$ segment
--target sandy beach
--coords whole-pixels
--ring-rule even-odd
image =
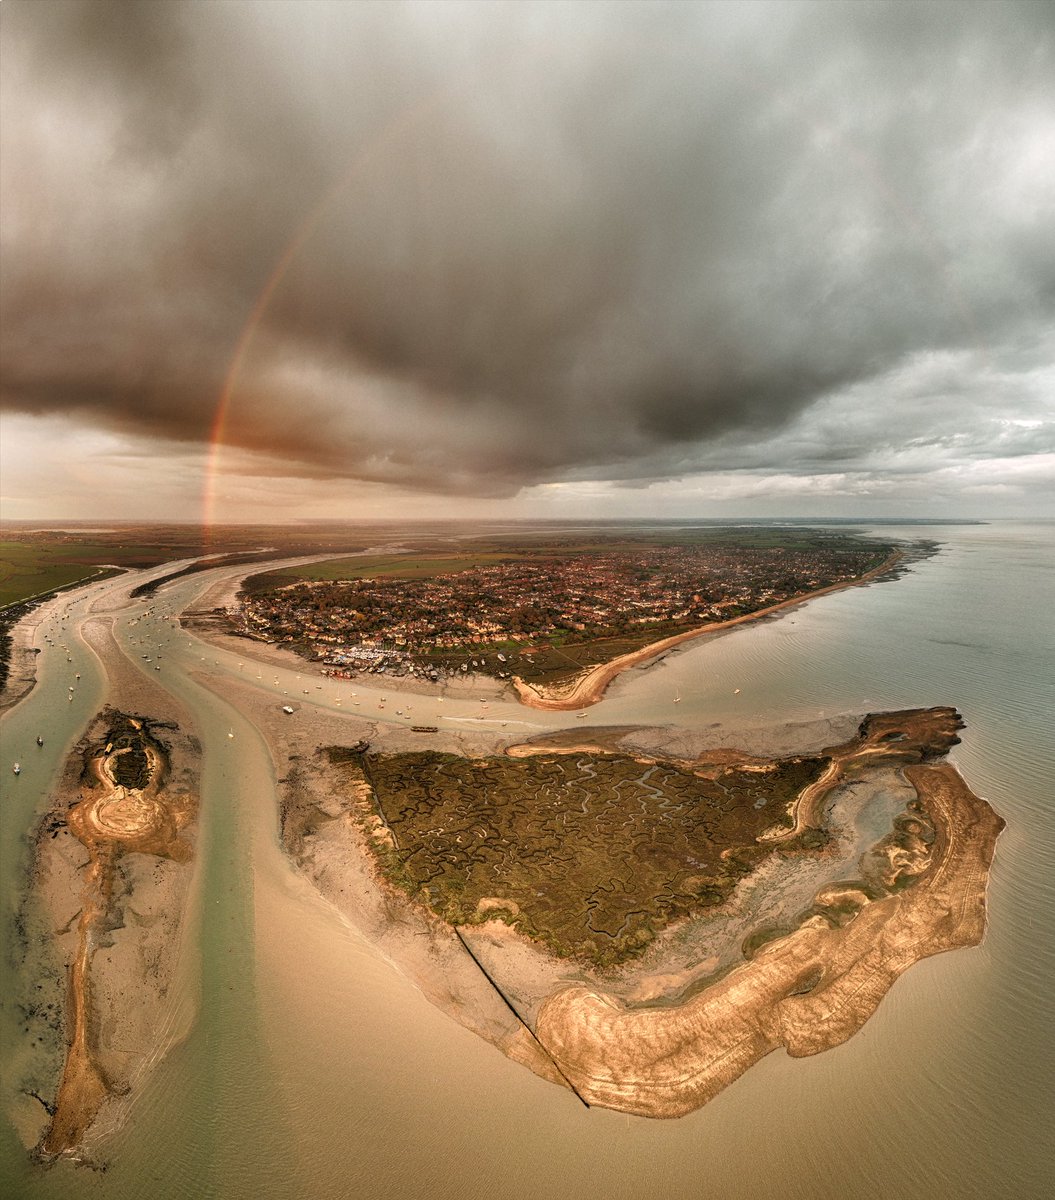
[[[586,708],[599,702],[612,681],[624,671],[656,659],[671,650],[690,641],[719,634],[750,622],[766,618],[803,605],[813,599],[852,587],[863,586],[875,581],[896,568],[904,556],[901,551],[895,551],[879,566],[859,578],[806,593],[742,616],[708,624],[650,644],[640,649],[598,665],[578,675],[551,685],[529,684],[519,677],[513,677],[512,684],[521,702],[529,707],[553,710],[572,710]]]

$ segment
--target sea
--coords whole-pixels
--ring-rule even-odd
[[[579,725],[765,723],[951,703],[967,722],[951,761],[1006,820],[989,881],[989,928],[983,945],[926,959],[899,979],[864,1029],[843,1046],[803,1060],[775,1050],[700,1111],[676,1121],[653,1121],[591,1108],[516,1065],[430,1004],[408,979],[292,869],[278,844],[274,770],[260,734],[233,706],[195,681],[191,672],[242,673],[234,657],[168,632],[163,681],[197,714],[204,746],[203,804],[191,912],[173,991],[173,1025],[187,1017],[190,1031],[146,1072],[127,1120],[88,1164],[32,1164],[9,1119],[0,1116],[0,1196],[21,1199],[287,1200],[417,1200],[756,1200],[1039,1200],[1055,1193],[1055,571],[1055,522],[997,521],[987,524],[864,528],[877,536],[940,544],[898,579],[830,594],[785,614],[688,647],[620,679]],[[119,588],[111,579],[70,596],[66,652],[45,648],[37,688],[0,723],[3,794],[0,834],[0,900],[6,976],[12,971],[15,915],[25,886],[28,836],[71,747],[104,697],[101,666],[75,633],[86,604]],[[19,1016],[5,987],[0,1019],[0,1102],[11,1112],[21,1050]],[[492,702],[485,720],[552,728],[576,723],[576,714],[547,714]],[[202,592],[205,576],[191,576],[162,590],[156,603],[178,607]],[[419,702],[440,720],[480,721],[469,702]],[[70,672],[81,673],[72,701],[66,700]],[[283,691],[302,684],[282,672]]]

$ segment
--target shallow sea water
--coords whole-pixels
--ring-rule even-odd
[[[289,868],[278,848],[272,772],[264,745],[250,724],[176,668],[200,669],[201,652],[182,639],[168,648],[164,682],[199,713],[206,756],[201,837],[192,928],[177,995],[200,1005],[193,1031],[157,1067],[110,1150],[106,1174],[62,1163],[45,1172],[30,1167],[11,1127],[0,1128],[0,1195],[16,1197],[216,1197],[643,1198],[1029,1198],[1049,1195],[1055,1169],[1052,1141],[1055,1046],[1050,998],[1055,978],[1055,742],[1051,699],[1055,677],[1055,525],[1003,522],[985,526],[889,529],[877,533],[940,540],[944,549],[896,582],[836,593],[787,615],[687,649],[619,681],[583,724],[788,720],[840,712],[953,703],[969,723],[952,758],[967,779],[1007,820],[990,880],[990,930],[982,947],[929,958],[900,979],[863,1031],[842,1047],[803,1061],[777,1050],[701,1111],[676,1122],[653,1122],[591,1109],[516,1066],[438,1011]],[[0,858],[5,941],[21,882],[25,835],[62,759],[98,704],[103,681],[91,652],[70,641],[75,666],[45,654],[39,688],[2,725],[5,796]],[[17,1046],[16,1018],[5,1006],[0,1027],[5,1105]],[[492,720],[525,719],[523,708],[491,705]],[[84,673],[73,703],[64,701],[68,671]],[[34,760],[26,746],[43,730],[47,753]],[[192,580],[161,595],[191,597],[201,584]],[[6,765],[19,756],[27,767],[12,787]],[[449,717],[475,719],[468,702],[448,707]],[[209,669],[236,673],[225,657]]]

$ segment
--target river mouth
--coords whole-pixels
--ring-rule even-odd
[[[196,983],[205,996],[194,1032],[161,1063],[132,1118],[114,1138],[106,1174],[78,1172],[62,1161],[43,1176],[26,1172],[20,1147],[10,1138],[0,1154],[0,1179],[10,1194],[62,1200],[85,1189],[109,1200],[134,1200],[147,1178],[163,1200],[189,1200],[220,1187],[225,1198],[299,1194],[453,1198],[602,1197],[788,1196],[798,1200],[843,1200],[867,1185],[912,1200],[981,1194],[1005,1200],[1043,1192],[1051,1165],[1046,1142],[1051,951],[1054,944],[1049,782],[1054,769],[1044,716],[1049,666],[1035,600],[1050,572],[1050,529],[932,530],[949,548],[891,588],[863,590],[678,656],[618,684],[589,723],[628,725],[739,723],[757,729],[904,704],[958,699],[969,726],[952,759],[966,779],[1010,820],[990,875],[990,929],[981,949],[940,955],[901,977],[860,1036],[817,1058],[792,1061],[781,1051],[768,1056],[701,1111],[676,1122],[645,1122],[593,1109],[516,1066],[450,1021],[286,865],[278,844],[268,751],[229,703],[182,680],[206,652],[174,644],[163,674],[198,714],[214,765],[205,781],[200,868],[215,849],[217,863],[199,876]],[[8,817],[43,777],[26,748],[43,732],[47,758],[80,735],[67,721],[87,721],[103,700],[93,690],[92,659],[73,643],[75,663],[56,663],[54,715],[21,706],[4,717],[3,739],[25,770],[6,800]],[[31,815],[3,822],[5,891],[19,875],[18,837],[33,823]],[[923,1122],[928,1132],[926,1156],[881,1155],[880,1145],[915,1144]],[[67,666],[84,673],[73,704],[65,702]],[[876,812],[874,834],[878,839],[890,814]],[[5,1066],[16,1042],[5,1024]],[[237,681],[234,656],[224,670]]]

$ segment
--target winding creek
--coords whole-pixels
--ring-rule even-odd
[[[38,686],[0,722],[3,798],[0,855],[6,997],[13,918],[24,884],[28,835],[69,751],[106,697],[103,667],[80,633],[90,615],[113,613],[117,641],[132,662],[195,714],[203,747],[202,801],[191,918],[167,1021],[187,1034],[156,1064],[103,1173],[61,1162],[46,1171],[31,1166],[10,1124],[0,1125],[0,1194],[27,1198],[240,1197],[665,1198],[1041,1197],[1055,1172],[1050,1136],[1055,1050],[1049,1004],[1055,968],[1055,739],[1051,722],[1055,634],[1049,599],[1055,584],[1055,525],[1002,522],[986,526],[888,529],[881,532],[939,539],[945,548],[896,582],[832,594],[777,619],[683,648],[663,662],[622,676],[585,720],[492,700],[482,723],[478,701],[413,698],[413,719],[534,730],[618,724],[768,723],[847,711],[955,704],[968,723],[952,761],[1007,820],[990,880],[990,932],[982,947],[925,960],[900,979],[863,1031],[845,1045],[810,1060],[772,1053],[707,1107],[676,1122],[651,1122],[592,1109],[522,1069],[440,1013],[290,867],[278,846],[274,770],[261,733],[222,695],[224,681],[241,678],[296,701],[340,711],[356,690],[364,716],[399,724],[394,702],[378,709],[383,688],[346,684],[316,689],[311,673],[260,668],[160,622],[160,613],[192,606],[223,569],[169,583],[152,599],[127,602],[128,580],[106,580],[51,605],[54,647],[41,644]],[[6,1002],[0,1015],[0,1081],[6,1108],[19,1048],[17,1015]],[[159,673],[141,658],[145,634],[167,640]]]

